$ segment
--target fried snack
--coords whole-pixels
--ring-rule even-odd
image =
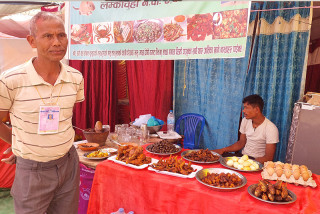
[[[219,173],[221,174],[215,173],[208,173],[206,177],[204,177],[201,181],[210,185],[225,188],[231,188],[239,186],[242,184],[242,181],[240,177],[235,174],[225,173]]]
[[[260,180],[255,190],[254,191],[254,195],[268,201],[287,202],[292,201],[292,197],[288,194],[287,184],[285,182],[283,185],[282,181],[279,181],[279,180],[274,184],[273,184],[267,180]],[[262,190],[266,190],[265,192]]]
[[[196,171],[191,167],[191,163],[186,164],[184,160],[180,159],[177,159],[177,155],[176,157],[172,157],[170,154],[170,157],[168,159],[164,160],[161,158],[158,162],[151,165],[151,167],[160,171],[167,171],[175,173],[183,174],[184,175],[188,175],[193,172]]]
[[[175,145],[166,140],[162,140],[162,141],[149,145],[146,147],[147,151],[153,152],[156,153],[166,154],[178,152],[180,150]]]
[[[132,164],[138,166],[151,163],[151,159],[150,157],[146,157],[143,153],[143,149],[141,146],[137,146],[127,145],[125,146],[123,146],[119,147],[118,152],[116,159],[124,162],[127,164]]]
[[[204,150],[205,149],[201,149],[197,151],[193,151],[189,153],[184,155],[185,158],[195,161],[207,162],[211,162],[215,161],[219,159],[219,156],[215,155],[212,154],[208,149]]]

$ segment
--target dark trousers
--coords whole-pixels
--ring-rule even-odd
[[[47,162],[40,162],[24,159],[20,157],[17,157],[16,166],[16,172],[14,182],[11,191],[14,201],[15,213],[18,214],[45,214],[43,213],[52,214],[50,213],[59,214],[75,214],[78,212],[79,194],[79,184],[80,180],[79,171],[79,158],[75,148],[72,146],[68,153],[59,159]]]

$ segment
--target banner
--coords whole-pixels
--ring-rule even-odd
[[[244,57],[246,46],[246,40],[249,15],[250,2],[246,1],[181,1],[177,2],[173,1],[107,1],[103,2],[91,1],[74,1],[70,3],[70,13],[69,58],[77,60],[89,59],[90,60],[121,60],[184,59],[225,58],[235,58]]]

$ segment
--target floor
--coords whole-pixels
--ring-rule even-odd
[[[4,189],[0,188],[0,214],[14,214],[13,199],[10,194],[10,189]]]

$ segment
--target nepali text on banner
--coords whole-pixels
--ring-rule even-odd
[[[77,60],[122,60],[185,59],[228,58],[238,58],[245,56],[247,30],[248,26],[250,2],[234,1],[124,1],[107,1],[103,2],[93,1],[72,1],[70,4],[70,47],[69,58]]]

